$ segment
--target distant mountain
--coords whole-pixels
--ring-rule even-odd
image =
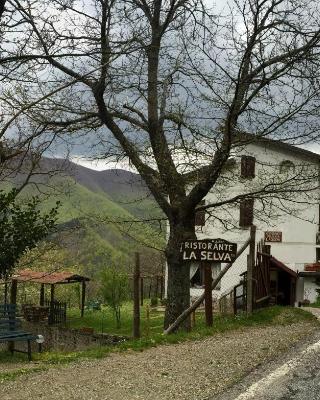
[[[58,199],[61,203],[59,210],[59,240],[68,251],[67,264],[74,261],[90,269],[89,275],[98,270],[104,265],[120,260],[129,264],[133,258],[133,253],[138,250],[149,260],[154,260],[146,262],[151,267],[158,265],[159,253],[149,249],[156,248],[162,249],[164,245],[164,232],[159,232],[159,223],[152,225],[143,222],[143,219],[162,217],[161,211],[139,175],[125,170],[117,169],[98,171],[81,166],[67,160],[43,158],[37,173],[31,180],[37,185],[31,185],[26,189],[26,194],[35,194],[35,188],[41,187],[45,193],[42,209],[50,209]],[[49,176],[53,171],[57,172],[49,180]],[[22,180],[24,176],[20,175],[15,180]]]
[[[74,180],[78,184],[95,193],[104,193],[109,199],[114,201],[132,214],[140,218],[144,218],[146,210],[149,213],[152,208],[159,214],[158,206],[146,185],[140,175],[123,169],[112,169],[99,171],[84,167],[68,160],[58,159],[43,158],[40,165],[41,171],[59,171],[61,175],[68,176]]]
[[[87,168],[68,160],[60,159],[43,158],[41,162],[41,169],[50,170],[58,169],[74,178],[76,182],[95,192],[98,191],[102,191],[106,193],[110,196],[130,196],[138,194],[144,196],[148,195],[149,191],[143,180],[141,179],[140,175],[123,169],[110,169],[102,171],[99,171]]]

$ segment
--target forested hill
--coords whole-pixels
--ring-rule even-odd
[[[139,174],[134,173],[123,169],[111,169],[99,171],[84,167],[68,160],[43,158],[41,162],[41,171],[56,171],[58,175],[69,176],[78,184],[84,187],[94,193],[99,193],[104,194],[111,200],[117,203],[137,217],[143,218],[150,213],[150,209],[158,209],[157,205]]]
[[[129,265],[134,258],[133,253],[138,250],[144,255],[146,268],[160,265],[160,253],[152,248],[162,249],[164,245],[164,230],[160,231],[158,221],[151,225],[142,221],[148,220],[162,216],[158,206],[138,174],[119,169],[100,171],[93,170],[65,160],[45,158],[41,161],[38,173],[32,179],[37,185],[30,185],[26,191],[26,195],[36,193],[35,188],[37,186],[46,193],[44,197],[43,208],[48,209],[54,205],[58,199],[61,203],[59,210],[59,239],[67,250],[68,255],[66,263],[70,263],[76,259],[77,263],[83,265],[85,269],[91,268],[93,272],[99,270],[102,265],[119,262]],[[47,172],[54,172],[53,177],[49,180]]]

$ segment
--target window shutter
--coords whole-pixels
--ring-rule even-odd
[[[254,178],[255,176],[255,164],[256,160],[255,157],[251,156],[242,156],[241,159],[241,177],[244,178]]]
[[[240,219],[239,223],[240,227],[248,227],[252,225],[253,223],[253,212],[254,200],[253,198],[249,198],[241,201],[240,206]]]
[[[196,212],[195,217],[195,226],[205,226],[205,210],[201,210],[201,211]],[[199,204],[199,206],[205,205],[205,200],[202,200]]]

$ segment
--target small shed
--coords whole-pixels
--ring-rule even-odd
[[[288,306],[286,305],[294,306],[296,299],[296,289],[298,274],[290,268],[276,258],[271,256],[270,259],[270,292],[271,296],[276,304],[283,305]]]
[[[51,290],[50,293],[50,307],[53,308],[55,300],[55,285],[79,283],[82,285],[81,302],[81,318],[84,314],[84,310],[86,291],[86,282],[90,281],[89,278],[72,272],[66,271],[47,271],[41,272],[28,269],[24,269],[19,271],[11,277],[11,289],[10,302],[16,305],[18,283],[21,282],[25,283],[28,282],[36,283],[40,284],[40,291],[39,302],[40,306],[44,306],[45,300],[45,285],[50,285]]]

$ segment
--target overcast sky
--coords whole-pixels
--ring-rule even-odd
[[[65,148],[65,144],[57,144],[56,148],[51,150],[51,154],[48,154],[49,157],[65,157],[69,151],[69,157],[72,161],[76,163],[92,169],[98,170],[102,170],[114,168],[131,169],[128,163],[124,162],[116,162],[100,160],[93,161],[85,158],[84,155],[90,155],[90,147],[91,145],[89,137],[84,142],[83,138],[78,140],[75,140],[73,145],[68,146],[68,149]],[[206,4],[210,7],[215,6],[216,13],[220,13],[224,10],[227,14],[228,8],[228,2],[224,0],[204,0]],[[320,153],[320,145],[309,145],[304,147],[311,151],[318,153]],[[231,4],[233,3],[231,0]]]

